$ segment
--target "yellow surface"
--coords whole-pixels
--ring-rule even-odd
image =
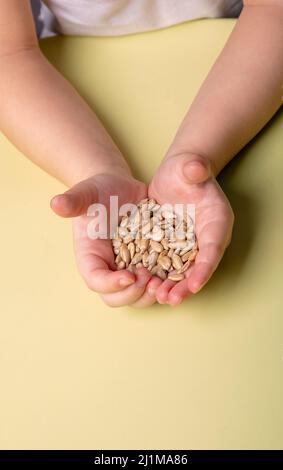
[[[283,368],[282,233],[283,116],[282,111],[266,129],[225,171],[220,179],[231,200],[236,216],[233,242],[213,279],[202,292],[175,309],[159,305],[140,312],[131,308],[111,309],[85,287],[76,271],[72,250],[70,222],[56,217],[49,208],[49,199],[64,187],[24,158],[3,136],[0,141],[1,163],[0,183],[1,187],[0,360],[1,377],[0,396],[0,448],[181,448],[283,448]],[[209,20],[182,24],[160,31],[117,38],[52,38],[41,42],[47,56],[75,85],[97,112],[140,177],[148,181],[163,156],[200,84],[232,29],[233,20]]]

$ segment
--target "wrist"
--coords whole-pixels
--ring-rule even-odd
[[[99,174],[110,174],[132,176],[131,171],[129,166],[119,151],[114,150],[108,151],[102,150],[88,158],[86,157],[81,161],[80,161],[77,169],[74,169],[70,175],[66,176],[66,182],[67,186],[71,187],[78,183],[82,181],[90,178]]]

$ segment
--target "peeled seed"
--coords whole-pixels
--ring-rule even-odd
[[[156,205],[156,201],[154,199],[150,199],[148,202],[148,209],[150,209],[150,210]]]
[[[158,253],[157,252],[154,252],[150,253],[147,261],[148,263],[148,267],[151,269],[156,263],[158,257]]]
[[[121,261],[122,261],[121,255],[119,254],[118,254],[115,259],[115,263],[117,264]]]
[[[126,227],[128,223],[129,219],[127,216],[124,216],[121,221],[120,223],[120,227]]]
[[[163,218],[166,219],[175,219],[176,216],[177,215],[172,212],[167,210],[163,210],[162,213]]]
[[[152,227],[151,226],[151,222],[147,222],[142,228],[142,235],[144,236],[149,233]]]
[[[151,208],[152,213],[153,212],[157,212],[160,208],[161,206],[159,204],[155,203]]]
[[[160,268],[156,265],[152,267],[150,271],[152,275],[157,275],[157,273],[159,269]]]
[[[163,251],[163,247],[162,244],[156,241],[152,240],[150,244],[151,248],[158,253],[161,253]]]
[[[186,235],[185,232],[184,232],[179,229],[178,231],[176,228],[176,234],[179,240],[184,240],[186,239]]]
[[[172,257],[174,253],[174,249],[172,248],[170,248],[168,252],[168,255],[167,256],[171,258],[172,258]]]
[[[120,252],[121,258],[124,262],[125,263],[128,265],[130,261],[131,257],[130,258],[130,253],[126,244],[122,244],[120,248]]]
[[[167,256],[162,256],[158,258],[158,263],[164,270],[168,271],[171,265],[171,259]]]
[[[142,253],[146,251],[149,245],[149,240],[143,239],[141,239],[139,244],[140,250]]]
[[[164,249],[168,250],[169,249],[168,240],[167,239],[163,239],[162,241],[161,239],[161,244],[163,245]]]
[[[119,235],[123,240],[125,236],[129,233],[126,227],[119,227]]]
[[[182,257],[182,261],[185,262],[188,260],[189,260],[189,258],[191,255],[192,251],[190,251],[192,250],[188,251],[184,254],[182,255],[182,251],[180,254],[181,258]]]
[[[132,213],[129,219],[129,222],[133,224],[138,224],[140,220],[140,213],[138,209],[133,212]]]
[[[180,251],[180,255],[181,257],[186,254],[190,251],[191,251],[191,250],[190,246],[186,246],[185,248]]]
[[[191,263],[190,259],[189,261],[188,259],[183,266],[178,271],[178,273],[184,273],[189,267]]]
[[[118,239],[114,239],[113,238],[112,243],[114,247],[118,247],[118,248],[120,247],[122,243],[122,239],[120,238],[116,238]]]
[[[184,279],[184,275],[181,273],[171,272],[170,274],[169,272],[168,279],[169,279],[176,282],[179,281],[183,280]]]
[[[128,251],[129,249],[131,259],[133,258],[136,250],[135,244],[131,241],[128,245]]]
[[[193,250],[191,253],[189,258],[187,259],[191,261],[192,261],[196,258],[198,251],[199,250]]]
[[[134,238],[132,234],[130,233],[129,233],[124,237],[123,242],[126,244],[130,243],[133,239]]]
[[[168,251],[166,250],[162,250],[159,255],[160,256],[168,256]]]
[[[124,269],[126,265],[127,264],[123,261],[120,261],[117,266],[117,269],[120,270]]]
[[[164,232],[161,228],[160,230],[155,232],[155,233],[152,234],[151,239],[155,241],[159,242],[163,239],[164,235]]]
[[[142,257],[142,262],[144,267],[147,267],[148,265],[148,260],[149,254],[146,250],[146,253],[145,251]]]
[[[162,269],[158,267],[157,271],[156,272],[157,275],[160,279],[165,280],[167,277],[166,272]]]
[[[181,260],[180,256],[174,253],[172,257],[172,264],[175,269],[178,270],[182,269],[183,265],[182,258]]]
[[[173,241],[169,243],[169,247],[172,248],[177,249],[181,249],[186,248],[184,247],[188,244],[187,243],[184,239],[184,241],[179,240],[181,241]]]
[[[133,258],[132,260],[132,264],[134,265],[140,262],[141,262],[142,258],[142,253],[136,253]]]
[[[143,264],[140,262],[136,264],[136,268],[138,269],[143,267]]]

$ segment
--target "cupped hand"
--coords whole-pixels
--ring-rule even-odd
[[[95,203],[105,204],[109,216],[109,195],[117,195],[119,199],[119,206],[126,203],[137,203],[147,195],[147,189],[145,185],[128,174],[116,172],[115,174],[105,173],[93,176],[79,183],[63,194],[54,197],[51,202],[52,209],[59,215],[63,217],[72,217],[74,248],[78,269],[83,278],[90,289],[99,293],[106,304],[115,307],[126,305],[132,305],[138,307],[145,307],[153,304],[156,300],[155,292],[162,282],[158,278],[153,278],[146,268],[140,268],[134,273],[127,270],[117,271],[110,239],[92,239],[88,237],[87,228],[91,218],[86,215],[89,206]]]
[[[162,163],[156,173],[149,187],[149,196],[157,200],[161,204],[167,203],[174,204],[178,203],[195,204],[195,227],[199,250],[196,258],[186,273],[185,279],[176,283],[167,279],[157,288],[156,295],[158,302],[174,305],[180,304],[185,298],[199,291],[208,281],[217,267],[231,239],[234,220],[233,212],[229,202],[213,175],[210,162],[206,158],[191,154],[182,153],[167,157]]]

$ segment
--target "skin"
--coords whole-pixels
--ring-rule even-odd
[[[282,105],[283,59],[283,0],[247,0],[242,13],[228,41],[190,107],[148,189],[148,193],[162,203],[190,202],[196,204],[196,226],[200,250],[195,263],[189,270],[186,279],[178,283],[167,281],[162,282],[142,268],[135,274],[125,271],[113,272],[113,258],[108,241],[88,239],[85,232],[87,207],[92,203],[106,200],[110,194],[118,194],[120,202],[136,202],[147,193],[145,185],[134,178],[120,151],[95,114],[72,86],[55,69],[40,52],[28,0],[0,0],[0,129],[13,143],[35,163],[70,187],[67,192],[52,199],[51,207],[60,217],[73,217],[74,246],[78,268],[89,288],[99,293],[107,304],[113,306],[131,305],[144,308],[156,301],[176,305],[202,288],[216,269],[231,239],[234,217],[230,204],[216,180],[218,173],[266,124]],[[129,283],[121,286],[121,281]]]

